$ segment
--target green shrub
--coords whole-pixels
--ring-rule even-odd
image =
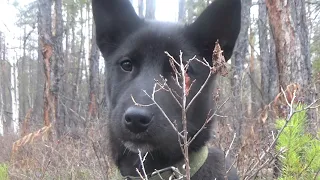
[[[5,164],[0,164],[0,180],[8,180],[9,179],[8,170],[8,166]]]
[[[281,166],[281,175],[280,180],[315,179],[320,180],[320,177],[314,178],[320,170],[320,141],[315,138],[310,134],[306,131],[305,126],[307,118],[306,111],[301,111],[294,114],[283,131],[280,135],[276,145],[276,149],[279,153],[281,151],[284,153],[280,154]],[[282,119],[276,120],[276,126],[279,130],[286,124],[286,120]],[[303,106],[299,105],[297,108],[298,111],[303,109]]]

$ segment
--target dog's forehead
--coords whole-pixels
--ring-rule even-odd
[[[183,26],[179,24],[160,22],[150,22],[145,25],[146,26],[139,28],[136,32],[132,33],[128,39],[130,46],[134,46],[137,49],[157,49],[163,51],[167,51],[186,48],[188,44],[187,40],[184,35],[184,28]]]

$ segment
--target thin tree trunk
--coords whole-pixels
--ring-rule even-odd
[[[2,78],[3,78],[2,72],[3,74],[3,69],[2,65],[4,61],[2,59],[2,33],[0,30],[0,84],[2,84],[2,86],[0,86],[0,136],[4,135],[3,134],[4,127],[3,126],[5,121],[4,110],[3,93],[2,95],[4,83]]]
[[[10,95],[11,83],[11,78],[10,73],[11,75],[11,70],[10,66],[6,61],[3,65],[3,83],[4,81],[3,88],[3,95],[4,111],[5,121],[3,125],[4,127],[4,135],[10,135],[12,132],[13,134],[14,127],[13,129],[12,112],[12,96]],[[5,49],[3,50],[7,51]],[[5,55],[4,58],[5,60]],[[3,47],[5,48],[7,47]]]
[[[75,58],[77,53],[76,52],[76,44],[75,25],[75,20],[73,16],[71,22],[72,20],[71,27],[72,27],[71,31],[72,35],[71,46],[71,57],[73,66],[72,67],[73,70],[71,80],[72,81],[71,86],[72,84],[71,91],[71,99],[70,108],[75,111],[76,109],[76,101],[75,96],[76,98],[77,84],[76,78],[75,76],[77,75],[79,66],[77,63],[79,60],[76,63],[76,59],[78,58]],[[70,119],[70,127],[72,127],[73,128],[78,126],[78,124],[74,113],[72,113]]]
[[[50,59],[52,55],[53,51],[52,33],[51,26],[51,11],[52,1],[50,0],[39,0],[39,16],[38,29],[39,33],[40,41],[39,47],[41,48],[40,52],[42,56],[44,63],[45,82],[44,89],[44,100],[43,113],[44,113],[43,117],[44,125],[46,126],[50,125],[51,121],[55,122],[55,112],[54,112],[52,95],[50,91],[51,81],[51,68]]]
[[[138,13],[140,17],[144,17],[144,0],[138,0]]]
[[[192,23],[194,20],[195,14],[194,10],[195,6],[195,4],[194,0],[186,0],[186,19],[187,23]]]
[[[21,58],[19,59],[21,60],[19,64],[18,63],[19,78],[18,76],[19,83],[18,81],[19,87],[24,87],[24,89],[23,91],[19,91],[19,101],[20,99],[19,108],[19,116],[22,117],[25,115],[28,107],[27,100],[29,92],[28,93],[29,88],[28,81],[28,74],[26,73],[27,69],[26,67],[27,62],[26,47],[28,36],[27,38],[26,26],[24,26],[23,32],[23,36],[21,39],[21,41],[23,41],[22,47],[22,51],[23,53]],[[22,118],[21,120],[23,120]],[[21,122],[20,123],[21,125]]]
[[[44,76],[39,74],[44,74],[43,68],[44,66],[43,58],[42,53],[42,44],[41,46],[42,39],[41,41],[42,37],[40,35],[40,28],[43,28],[40,26],[43,26],[40,19],[41,17],[39,12],[38,17],[38,35],[39,33],[38,40],[38,54],[36,70],[36,79],[35,92],[35,96],[32,108],[34,109],[32,113],[32,119],[34,119],[34,123],[37,124],[43,123],[41,116],[42,112],[40,107],[42,107],[44,106],[43,102],[44,103],[43,99],[44,95],[43,85],[45,84],[44,80]],[[39,7],[40,9],[40,5],[39,3]]]
[[[56,118],[55,126],[57,134],[56,134],[59,139],[64,132],[64,119],[61,118],[61,114],[60,114],[62,109],[60,101],[60,95],[61,83],[62,75],[64,72],[64,64],[62,43],[63,39],[63,27],[62,6],[62,0],[55,0],[55,21],[54,52],[54,56],[53,75],[54,75],[52,84],[52,88],[51,92],[53,93],[53,102],[55,110],[55,120]]]
[[[249,117],[255,117],[258,115],[257,113],[260,108],[261,110],[262,104],[260,81],[259,69],[260,63],[259,65],[258,60],[255,56],[254,43],[255,45],[255,33],[253,30],[252,25],[250,25],[250,33],[249,37],[250,51],[250,64],[249,71],[250,93],[251,91],[250,101],[248,104],[248,111]]]
[[[155,19],[156,4],[156,0],[146,0],[146,16],[144,16],[148,19]]]
[[[80,113],[80,109],[81,104],[77,102],[79,95],[79,85],[81,84],[82,78],[82,67],[84,56],[84,42],[85,38],[83,33],[84,25],[83,16],[83,12],[82,8],[84,7],[80,7],[80,15],[81,27],[79,53],[75,54],[76,49],[74,49],[74,51],[73,55],[76,57],[75,74],[73,82],[72,93],[72,99],[71,108],[72,108],[74,112]],[[74,116],[73,121],[78,125],[84,126],[86,124],[80,123],[82,124],[79,124],[79,120],[77,116]],[[72,43],[74,44],[71,46],[75,46],[74,42],[75,43],[76,42],[74,28],[73,31],[73,36],[74,40]]]
[[[95,26],[93,22],[92,29],[92,35],[91,48],[89,60],[89,75],[90,73],[89,82],[89,106],[88,111],[89,117],[96,118],[98,114],[98,105],[97,101],[99,90],[98,82],[99,82],[98,75],[99,77],[99,53],[98,48],[96,42]]]
[[[268,35],[268,28],[267,11],[266,7],[265,0],[259,0],[259,16],[258,20],[259,38],[260,57],[261,65],[261,87],[263,102],[266,106],[271,100],[269,93],[269,71],[270,67],[269,66],[270,58],[270,53]]]
[[[69,71],[70,51],[70,27],[70,12],[67,7],[66,23],[65,30],[64,29],[65,35],[65,48],[64,53],[63,76],[61,80],[61,86],[62,90],[60,92],[63,96],[67,96],[69,91],[68,87]],[[67,102],[66,98],[60,98],[60,104],[62,105],[60,111],[60,119],[62,119],[64,128],[67,128],[69,125],[70,118],[67,112],[68,112],[67,107]]]
[[[179,5],[178,20],[180,22],[185,22],[185,18],[187,17],[185,17],[186,11],[185,6],[186,0],[179,0]]]
[[[242,97],[243,99],[242,90],[243,80],[244,66],[245,60],[248,53],[248,47],[249,43],[248,38],[248,32],[250,24],[250,11],[252,0],[242,0],[241,24],[241,28],[239,36],[237,42],[235,46],[232,62],[234,69],[232,78],[231,82],[232,86],[232,90],[234,101],[233,99],[234,105],[234,118],[233,122],[234,128],[238,138],[237,140],[238,146],[241,141],[242,126],[244,121],[244,107]]]
[[[13,133],[13,129],[12,112],[12,97],[10,93],[11,85],[11,71],[10,64],[7,62],[6,57],[7,49],[5,41],[5,40],[3,37],[2,56],[1,68],[2,76],[1,75],[3,84],[1,84],[2,89],[2,93],[3,109],[4,107],[3,114],[4,118],[3,125],[3,133],[4,135],[8,135],[11,133]]]
[[[275,51],[276,52],[275,42],[273,38],[273,33],[271,30],[270,34],[269,45],[270,52],[269,57],[269,89],[268,89],[270,101],[274,100],[274,99],[277,95],[279,92],[279,73],[277,65],[276,55]],[[270,24],[270,23],[271,22],[267,23]]]

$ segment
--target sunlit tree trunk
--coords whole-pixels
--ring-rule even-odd
[[[19,96],[18,77],[18,70],[17,61],[17,57],[13,57],[15,58],[10,58],[11,74],[11,89],[12,107],[12,119],[14,132],[16,133],[18,132],[19,118]]]
[[[138,0],[138,13],[140,17],[144,17],[144,0]]]
[[[146,16],[144,16],[148,19],[155,19],[156,4],[156,0],[146,0]]]
[[[185,13],[186,11],[185,6],[186,0],[179,0],[179,6],[178,17],[178,21],[181,22],[185,22],[185,17],[186,19],[185,15],[187,13]]]

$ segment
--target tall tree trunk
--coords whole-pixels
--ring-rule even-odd
[[[252,0],[242,0],[241,23],[241,28],[239,36],[237,42],[235,46],[234,52],[232,60],[232,64],[234,69],[233,72],[232,81],[231,79],[233,98],[234,108],[234,117],[233,121],[234,129],[237,134],[238,139],[237,140],[237,144],[241,143],[242,126],[244,122],[244,107],[242,97],[243,99],[242,91],[244,67],[245,60],[248,53],[248,47],[249,43],[248,38],[248,32],[250,24],[250,11]]]
[[[71,16],[70,8],[66,8],[66,24],[64,29],[65,35],[65,42],[64,57],[63,72],[63,76],[61,80],[61,86],[62,90],[60,91],[60,95],[61,94],[65,97],[68,95],[69,91],[68,85],[69,73],[70,53],[70,16]],[[60,110],[60,119],[64,120],[63,121],[63,123],[64,129],[68,127],[70,118],[68,113],[67,104],[68,104],[67,101],[69,101],[65,98],[60,98],[61,109]]]
[[[32,117],[32,118],[34,122],[32,123],[38,124],[43,123],[43,118],[41,118],[42,110],[41,112],[41,107],[45,106],[44,105],[43,103],[44,103],[43,99],[44,95],[43,85],[45,84],[44,75],[43,77],[44,71],[44,65],[42,53],[42,48],[43,46],[41,45],[42,39],[41,41],[42,37],[40,35],[40,28],[43,28],[40,26],[45,26],[39,23],[41,23],[40,17],[41,19],[40,13],[38,13],[38,35],[39,33],[38,40],[38,54],[36,70],[36,75],[35,96],[32,104],[34,105],[30,108],[33,108]],[[40,1],[39,3],[39,9],[40,7]]]
[[[260,77],[258,67],[261,65],[258,63],[258,59],[255,56],[255,52],[254,48],[255,42],[255,37],[256,33],[253,29],[253,25],[251,23],[250,27],[249,40],[250,53],[249,72],[249,79],[251,96],[249,98],[248,109],[248,113],[249,117],[255,117],[258,115],[257,113],[260,108],[261,110],[262,104],[261,92],[260,81]]]
[[[71,55],[70,60],[72,59],[71,63],[72,61],[73,68],[72,66],[73,71],[72,73],[72,77],[70,77],[72,83],[71,84],[71,100],[70,107],[74,112],[76,109],[76,101],[75,96],[76,98],[77,84],[76,78],[75,76],[77,75],[79,66],[77,63],[79,60],[76,63],[77,58],[76,54],[76,42],[75,23],[75,19],[73,15],[71,22],[71,31],[72,35],[71,46]],[[78,126],[78,123],[76,119],[75,114],[71,112],[70,123],[69,127],[73,128]]]
[[[275,97],[279,93],[278,88],[279,90],[278,83],[278,71],[276,61],[274,40],[273,41],[272,31],[269,31],[269,24],[266,4],[264,0],[259,0],[259,16],[258,20],[259,38],[260,57],[261,65],[261,90],[263,102],[264,105],[269,104]]]
[[[195,10],[194,10],[196,5],[195,4],[194,0],[186,0],[186,21],[187,23],[191,23],[193,22],[195,18],[194,19],[195,15]]]
[[[185,15],[187,13],[185,13],[186,11],[185,6],[186,0],[179,0],[179,6],[178,17],[178,21],[181,22],[185,22],[185,17],[186,19]]]
[[[304,0],[293,0],[291,1],[290,1],[292,8],[292,17],[296,31],[298,37],[299,37],[301,45],[301,52],[302,58],[300,61],[302,69],[303,73],[302,71],[303,80],[305,83],[304,88],[306,88],[306,95],[305,100],[308,104],[312,102],[314,98],[314,88],[311,82],[312,82],[312,68],[311,64],[310,45],[309,27],[308,25],[306,1]]]
[[[54,54],[53,69],[53,73],[54,77],[52,79],[52,90],[51,90],[53,97],[53,102],[55,110],[55,121],[56,119],[55,126],[58,139],[64,132],[64,119],[62,119],[60,115],[62,109],[60,101],[60,97],[61,81],[62,75],[64,72],[64,67],[63,50],[62,46],[63,40],[63,27],[62,6],[62,0],[55,0],[55,25],[54,46]]]
[[[144,17],[144,0],[138,0],[138,13],[140,17]]]
[[[0,85],[2,100],[0,103],[2,103],[2,113],[2,117],[0,117],[2,121],[3,129],[3,135],[8,135],[13,132],[12,110],[12,98],[10,94],[11,82],[11,78],[10,73],[11,75],[11,69],[6,59],[7,48],[6,46],[5,37],[3,36],[1,40],[1,44],[0,59],[0,67],[1,87]]]
[[[148,19],[155,19],[156,4],[156,0],[146,0],[146,16],[144,16]]]
[[[51,15],[51,11],[52,1],[50,0],[39,0],[39,18],[38,27],[39,35],[40,39],[39,44],[40,51],[42,59],[44,62],[45,84],[44,87],[44,100],[43,113],[44,113],[43,117],[44,125],[46,126],[50,125],[51,121],[55,122],[55,114],[53,106],[53,102],[52,95],[50,90],[51,82],[51,66],[50,61],[53,51],[52,33],[51,22],[52,22]]]
[[[308,32],[304,29],[308,28],[304,25],[306,24],[306,19],[300,17],[305,15],[305,5],[304,1],[300,0],[266,0],[266,4],[268,9],[268,13],[271,27],[273,32],[273,36],[275,41],[276,53],[277,64],[279,73],[279,83],[280,87],[284,88],[291,83],[297,83],[301,86],[303,90],[306,90],[311,83],[311,75],[309,51],[308,40]],[[298,26],[304,26],[302,28]]]
[[[20,118],[20,112],[19,114],[20,108],[20,104],[19,97],[20,99],[19,92],[19,83],[18,76],[19,78],[18,72],[20,73],[18,69],[19,68],[18,61],[21,57],[18,57],[17,53],[16,56],[12,58],[9,58],[8,60],[10,64],[11,72],[10,77],[11,75],[11,84],[10,91],[12,99],[12,119],[14,132],[11,133],[17,133],[19,128]],[[20,47],[19,47],[21,50],[21,40],[20,43]]]
[[[28,70],[26,66],[27,66],[27,60],[28,62],[26,50],[27,40],[28,39],[26,30],[26,26],[24,26],[23,31],[23,36],[21,39],[21,41],[23,41],[22,47],[22,51],[23,53],[21,58],[19,59],[21,60],[19,64],[18,65],[19,76],[18,77],[18,83],[19,87],[23,87],[24,88],[23,91],[19,91],[19,101],[20,99],[19,108],[19,116],[22,117],[25,115],[28,107],[27,100],[29,92],[28,77],[27,70]]]
[[[3,43],[1,55],[2,55],[1,69],[2,75],[2,83],[4,84],[1,84],[2,91],[3,109],[4,107],[3,116],[4,116],[3,123],[4,128],[3,126],[4,135],[7,135],[13,132],[12,112],[12,99],[10,93],[11,82],[11,78],[10,73],[11,75],[11,69],[7,61],[6,60],[6,46],[5,39],[3,36]]]
[[[260,56],[261,66],[261,87],[263,103],[268,104],[271,100],[271,98],[269,94],[269,71],[270,67],[269,66],[269,62],[272,60],[268,57],[270,57],[270,53],[268,37],[268,28],[267,11],[266,7],[265,0],[260,0],[258,1],[259,5],[259,15],[258,19],[259,39]]]
[[[81,6],[80,9],[80,19],[81,23],[80,40],[80,45],[77,50],[75,45],[76,41],[76,38],[74,30],[75,30],[73,27],[72,31],[73,35],[73,40],[72,44],[74,53],[72,53],[75,58],[76,62],[75,63],[75,73],[73,81],[72,94],[72,100],[71,107],[74,112],[73,112],[74,116],[73,120],[76,125],[85,126],[84,122],[78,123],[80,122],[78,117],[77,113],[78,115],[80,112],[80,107],[78,106],[82,105],[78,103],[77,100],[79,96],[79,85],[81,84],[82,78],[82,66],[84,58],[84,45],[85,39],[83,31],[84,29],[84,25],[85,23],[83,17],[83,6]],[[78,50],[78,53],[75,52]],[[76,112],[77,114],[74,114]]]
[[[3,128],[4,121],[5,123],[4,111],[3,94],[2,95],[4,83],[2,77],[3,77],[2,72],[3,74],[3,65],[2,65],[4,61],[2,59],[2,33],[0,30],[0,84],[2,84],[2,86],[0,86],[0,136],[4,135],[3,134],[4,126]]]
[[[11,85],[11,78],[10,73],[11,75],[11,69],[9,63],[8,63],[5,61],[2,65],[2,69],[3,73],[2,76],[4,84],[2,86],[3,90],[2,94],[4,106],[4,114],[5,120],[3,124],[4,128],[4,135],[8,135],[12,133],[13,133],[14,127],[13,128],[12,111],[12,97],[10,93]],[[6,52],[6,48],[4,45],[4,54],[7,53]],[[3,58],[5,60],[5,57],[7,56],[4,55]]]
[[[89,71],[90,75],[89,80],[89,106],[88,111],[89,117],[95,118],[96,117],[97,117],[98,108],[97,97],[98,99],[99,88],[98,84],[99,80],[98,78],[99,74],[99,53],[98,48],[96,42],[96,35],[95,26],[93,22],[92,29],[92,35],[91,48],[89,60]]]

